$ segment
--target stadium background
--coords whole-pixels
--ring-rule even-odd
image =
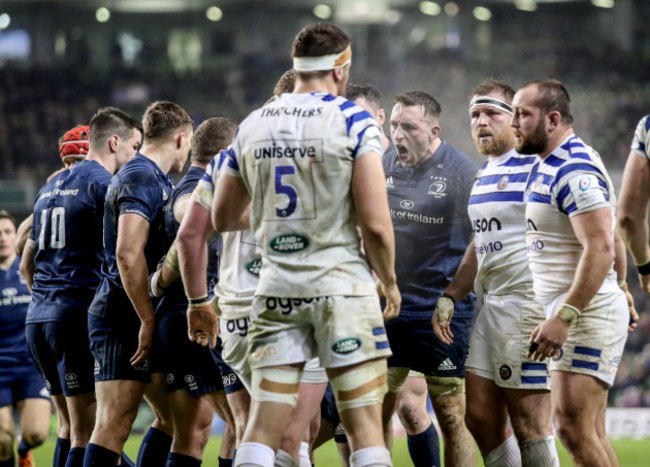
[[[650,0],[459,0],[455,2],[407,0],[0,0],[0,204],[21,219],[29,213],[34,195],[49,173],[61,166],[57,154],[57,138],[72,126],[87,122],[99,106],[116,105],[138,117],[151,100],[162,99],[178,102],[191,113],[197,124],[207,117],[221,115],[238,120],[267,100],[278,77],[292,65],[289,56],[292,38],[300,27],[319,20],[333,21],[352,37],[354,53],[351,82],[368,82],[384,93],[384,106],[389,114],[394,93],[420,88],[436,96],[442,105],[442,137],[479,160],[470,137],[466,96],[481,79],[493,75],[517,87],[529,79],[552,76],[564,82],[572,95],[577,134],[600,152],[618,187],[635,125],[650,109],[650,27]],[[631,334],[609,403],[612,408],[650,407],[650,298],[640,292],[633,267],[628,275],[641,317],[638,330]],[[650,414],[639,409],[632,413],[611,411],[615,431],[650,437]]]

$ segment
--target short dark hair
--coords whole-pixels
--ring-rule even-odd
[[[381,103],[382,95],[378,89],[368,84],[348,84],[346,91],[346,96],[348,100],[355,101],[358,99],[363,98],[373,109],[376,113],[381,107]]]
[[[232,141],[237,130],[237,124],[229,119],[220,117],[214,117],[206,120],[200,124],[193,136],[191,144],[191,160],[202,163],[208,163],[219,151],[228,147]]]
[[[295,87],[296,75],[294,69],[289,69],[284,73],[275,85],[273,93],[275,96],[279,96],[284,93],[292,93]]]
[[[144,136],[145,140],[150,139],[158,139],[166,136],[172,131],[184,125],[188,125],[193,126],[194,122],[188,113],[180,106],[174,103],[166,101],[156,101],[149,105],[146,110],[143,117],[143,122]]]
[[[105,107],[97,110],[90,122],[90,146],[96,148],[104,144],[105,140],[112,135],[116,134],[121,138],[127,139],[131,137],[133,131],[138,130],[141,134],[143,133],[142,126],[137,120],[131,117],[121,110],[114,107]]]
[[[307,26],[301,29],[294,39],[292,47],[292,57],[317,57],[339,53],[346,49],[351,43],[350,39],[342,30],[335,26],[327,23],[316,23]],[[301,79],[322,77],[328,74],[332,70],[322,70],[324,71],[302,72],[295,71]]]
[[[14,226],[15,229],[16,225],[16,221],[15,219],[7,210],[3,209],[1,210],[0,211],[0,219],[7,219],[11,221]]]
[[[469,95],[470,102],[474,96],[480,96],[489,94],[493,92],[496,92],[502,95],[506,103],[511,104],[515,94],[515,90],[503,81],[491,77],[486,79],[475,88]]]
[[[405,106],[418,106],[424,111],[425,115],[430,115],[439,118],[442,111],[440,104],[433,96],[422,91],[409,91],[407,92],[396,95],[394,99],[394,104],[400,103]]]
[[[571,100],[568,92],[564,85],[558,80],[547,78],[530,81],[524,84],[521,89],[534,85],[537,86],[539,95],[536,104],[545,115],[553,111],[558,111],[561,116],[561,121],[566,124],[573,124],[573,117],[571,113],[570,104]]]

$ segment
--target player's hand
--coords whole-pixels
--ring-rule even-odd
[[[648,294],[650,294],[650,274],[640,274],[638,275],[640,283],[644,291]]]
[[[442,342],[448,345],[452,345],[454,336],[450,328],[451,321],[454,311],[454,303],[449,297],[440,297],[438,300],[431,320],[434,333]]]
[[[632,294],[629,292],[627,284],[624,284],[621,288],[626,296],[630,316],[629,323],[628,332],[632,332],[637,326],[637,321],[639,320],[639,316],[635,308],[634,300]]]
[[[532,333],[530,342],[538,346],[531,345],[531,350],[527,353],[526,357],[532,360],[542,362],[547,358],[555,356],[560,350],[563,344],[565,343],[569,333],[570,324],[555,315],[553,317],[539,324]]]
[[[187,311],[188,327],[188,336],[190,340],[204,346],[208,345],[213,349],[216,345],[218,334],[218,319],[209,302],[201,305],[189,306]]]
[[[166,290],[160,287],[159,286],[159,282],[161,273],[161,269],[157,269],[154,273],[149,276],[149,287],[150,295],[153,297],[159,298],[163,296]]]
[[[142,366],[145,362],[150,352],[153,342],[154,320],[149,321],[141,321],[138,338],[138,348],[130,360],[131,365],[135,367]]]
[[[401,295],[398,288],[396,283],[387,287],[380,283],[381,285],[381,292],[386,300],[386,304],[385,308],[383,312],[383,318],[385,322],[391,319],[396,318],[399,314],[401,306]]]

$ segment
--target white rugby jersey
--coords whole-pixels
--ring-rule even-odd
[[[352,171],[356,157],[371,151],[383,154],[380,128],[369,113],[347,99],[322,92],[299,94],[283,94],[279,99],[255,111],[244,120],[230,150],[226,169],[231,175],[242,178],[252,198],[251,224],[257,243],[262,249],[263,258],[257,294],[284,297],[308,297],[334,295],[371,295],[376,293],[369,266],[361,256],[351,189]]]
[[[636,128],[632,144],[631,149],[644,158],[650,159],[650,115],[645,115],[639,122]]]
[[[468,212],[474,233],[475,249],[478,261],[478,269],[475,285],[475,290],[479,298],[485,293],[496,295],[508,295],[513,294],[532,298],[532,275],[529,269],[526,251],[525,193],[529,175],[539,160],[536,156],[518,154],[514,149],[498,157],[489,157],[477,174],[468,205]]]
[[[526,211],[526,239],[528,251],[529,263],[533,276],[536,299],[544,304],[548,304],[571,287],[577,265],[583,250],[571,226],[570,217],[575,215],[605,207],[610,208],[612,219],[612,239],[614,234],[616,201],[613,185],[598,153],[573,134],[540,163],[537,173],[531,175]],[[609,292],[618,290],[614,270],[610,266],[610,272],[598,292]]]
[[[219,268],[219,280],[215,287],[215,293],[219,298],[219,304],[226,319],[236,319],[249,315],[253,296],[258,283],[261,260],[261,253],[255,242],[251,230],[228,232],[222,233],[222,249]],[[226,154],[222,151],[219,155],[215,156],[206,169],[205,173],[194,190],[192,199],[211,211],[216,183],[223,163],[226,159]]]

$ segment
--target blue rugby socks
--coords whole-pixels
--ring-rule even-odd
[[[439,438],[435,427],[432,422],[425,431],[416,435],[407,435],[407,442],[410,455],[415,467],[429,467],[434,466],[439,467],[441,463],[440,457]]]
[[[173,438],[162,431],[151,426],[145,435],[140,446],[137,458],[137,466],[142,467],[165,466],[170,451]]]

